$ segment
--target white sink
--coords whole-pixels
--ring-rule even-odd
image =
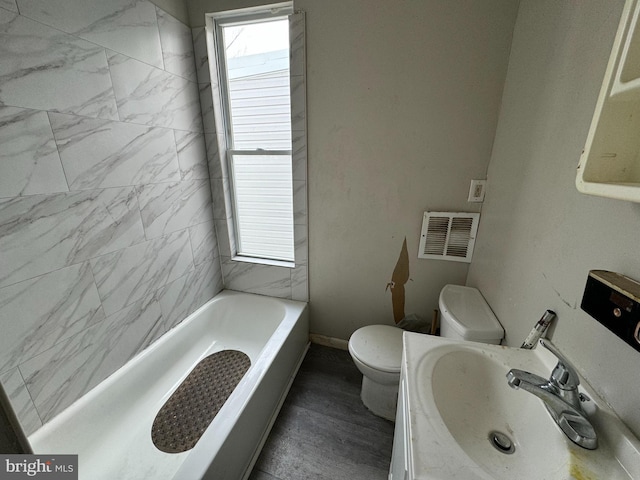
[[[540,347],[530,351],[499,346],[457,341],[405,332],[404,339],[403,377],[406,397],[408,436],[408,456],[411,460],[410,478],[435,480],[440,479],[552,480],[619,479],[640,479],[640,443],[583,381],[584,392],[594,400],[591,404],[594,412],[590,417],[598,435],[599,447],[595,450],[586,450],[570,441],[554,422],[540,399],[527,392],[510,388],[505,375],[512,367],[526,370],[547,378],[556,358]],[[498,442],[491,441],[496,434]]]

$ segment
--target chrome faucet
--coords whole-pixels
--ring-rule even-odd
[[[582,407],[582,396],[578,391],[579,377],[575,369],[550,341],[542,338],[539,342],[559,359],[548,380],[534,374],[518,369],[511,369],[507,374],[508,385],[515,389],[519,388],[535,395],[541,399],[554,420],[571,441],[580,446],[591,450],[597,448],[597,436]]]

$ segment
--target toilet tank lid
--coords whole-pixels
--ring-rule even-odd
[[[504,335],[504,329],[478,289],[459,285],[446,285],[440,293],[439,304],[443,321],[448,321],[453,329],[465,339],[475,341],[502,339]]]
[[[352,334],[349,340],[349,349],[350,353],[364,363],[375,369],[392,373],[400,372],[402,357],[402,329],[388,325],[368,325],[357,330]]]

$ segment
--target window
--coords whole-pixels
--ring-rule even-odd
[[[224,118],[227,149],[226,154],[230,175],[237,256],[292,262],[294,255],[290,88],[289,83],[289,36],[288,11],[269,9],[242,15],[225,15],[214,19],[215,42]]]

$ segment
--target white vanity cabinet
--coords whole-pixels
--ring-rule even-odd
[[[625,4],[589,132],[584,150],[580,159],[576,180],[577,189],[584,193],[631,201],[640,203],[640,4],[640,0],[627,0]]]
[[[400,383],[393,443],[393,449],[389,476],[389,480],[409,480],[411,477],[409,473],[410,465],[410,449],[408,448],[410,436],[410,425],[407,405],[406,382],[403,367],[403,372]]]

